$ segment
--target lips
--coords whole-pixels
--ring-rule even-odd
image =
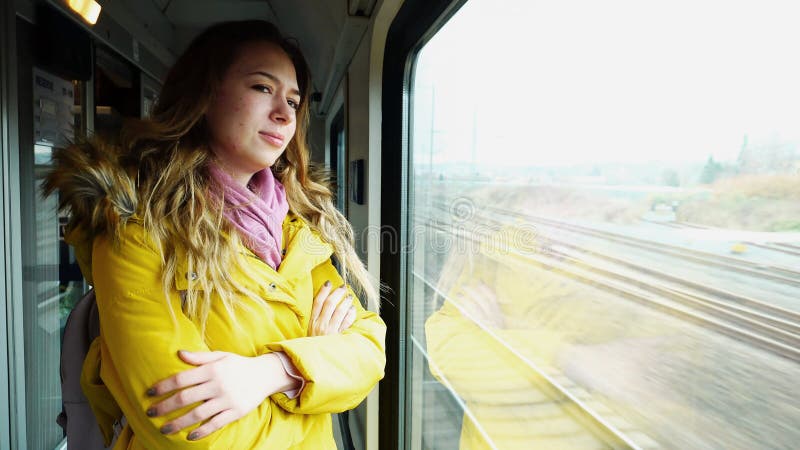
[[[261,137],[269,143],[275,146],[280,147],[284,144],[284,136],[279,133],[265,132],[262,131],[258,133]]]

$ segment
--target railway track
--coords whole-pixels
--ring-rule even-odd
[[[777,243],[773,245],[796,250],[800,251],[800,245],[796,245],[787,243]]]
[[[745,244],[755,247],[790,255],[795,256],[800,256],[800,247],[794,246],[792,244],[768,242],[764,243],[749,241],[741,241]],[[665,222],[641,219],[645,222],[667,227],[679,229],[684,229],[688,228],[695,229],[704,229],[708,230],[713,228],[709,227],[685,222]]]
[[[522,388],[517,386],[513,395],[519,401],[515,404],[500,403],[493,405],[497,414],[512,408],[515,413],[505,419],[519,422],[523,428],[518,432],[521,436],[530,432],[530,439],[550,448],[572,448],[576,442],[584,442],[587,448],[597,448],[600,443],[602,448],[654,450],[661,447],[655,441],[618,416],[556,369],[539,364],[521,353],[490,328],[474,318],[456,300],[449,297],[437,286],[415,271],[413,275],[435,293],[446,299],[466,317],[516,357],[533,376],[527,377],[533,385]],[[558,430],[537,429],[524,421],[529,414],[538,415],[544,410],[549,410],[547,424],[557,425]],[[480,434],[491,448],[496,448],[490,435],[472,413],[470,406],[458,400],[466,414],[478,428]],[[426,355],[426,359],[441,377],[440,381],[456,400],[461,396],[441,370],[436,369],[436,361]],[[412,344],[423,354],[427,353],[424,345],[412,338]],[[501,399],[512,398],[508,392],[502,392]],[[498,384],[497,389],[503,390],[502,384]],[[496,418],[503,417],[493,414]]]
[[[562,230],[572,231],[637,248],[644,249],[668,255],[749,275],[762,279],[768,279],[794,286],[800,286],[800,271],[791,268],[773,264],[764,264],[727,256],[709,253],[674,245],[654,242],[642,239],[557,220],[529,214],[503,210],[495,207],[485,206],[483,209],[510,217],[523,219],[531,223],[548,226]]]
[[[507,248],[516,258],[527,264],[533,264],[559,273],[580,282],[618,295],[721,333],[745,343],[768,351],[796,362],[800,362],[800,314],[757,300],[670,275],[612,256],[589,250],[562,240],[548,238],[547,252],[528,254]],[[478,236],[466,236],[467,232],[433,224],[426,224],[443,232],[458,233],[461,238],[477,241],[489,239],[488,232]],[[508,224],[488,217],[472,217],[497,229]]]
[[[555,246],[573,250],[582,254],[591,256],[630,270],[640,276],[636,281],[643,282],[641,275],[649,276],[647,283],[654,282],[664,283],[662,288],[671,290],[686,296],[690,296],[709,304],[719,304],[722,299],[725,307],[734,310],[740,314],[762,322],[767,325],[800,335],[800,313],[785,309],[762,301],[704,284],[679,277],[632,262],[622,258],[571,244],[565,241],[548,238],[551,248]]]

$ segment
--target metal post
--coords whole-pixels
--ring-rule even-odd
[[[19,139],[17,93],[17,54],[15,1],[0,2],[0,247],[4,254],[0,262],[0,290],[5,298],[4,307],[0,309],[0,398],[0,447],[23,449],[27,446],[25,428],[26,424],[24,364],[24,348],[22,306],[22,283],[19,163]]]

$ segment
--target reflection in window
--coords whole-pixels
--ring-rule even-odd
[[[125,118],[141,118],[141,109],[147,106],[152,107],[151,99],[142,100],[140,93],[141,75],[136,69],[106,47],[97,45],[96,50],[96,57],[94,86],[95,90],[95,133],[102,136],[116,137],[121,129]],[[151,96],[153,89],[148,89]]]
[[[411,119],[413,247],[410,264],[408,433],[412,448],[599,448],[632,445],[649,448],[789,448],[800,438],[794,381],[800,376],[800,111],[800,69],[793,47],[800,34],[792,19],[793,1],[739,2],[562,2],[469,0],[422,49],[414,67]]]
[[[33,69],[33,135],[26,138],[33,145],[20,154],[22,244],[24,341],[25,349],[25,383],[27,444],[29,448],[55,448],[63,438],[63,432],[55,420],[62,409],[59,365],[62,334],[68,315],[85,290],[85,285],[73,251],[64,241],[63,235],[67,217],[57,212],[58,195],[43,198],[40,194],[43,178],[52,165],[53,148],[64,146],[75,138],[75,130],[80,126],[81,98],[78,92],[80,82],[66,80],[38,68]]]

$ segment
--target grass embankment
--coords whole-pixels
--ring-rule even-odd
[[[758,231],[800,231],[800,175],[754,175],[730,178],[719,181],[711,186],[712,194],[703,197],[695,196],[684,200],[677,211],[677,220],[722,228]]]
[[[648,208],[648,204],[635,202],[625,198],[614,197],[603,191],[594,192],[572,188],[553,186],[526,186],[506,189],[495,189],[472,193],[477,205],[486,204],[499,208],[506,208],[512,210],[529,212],[534,214],[569,220],[575,219],[624,224],[635,223]]]

